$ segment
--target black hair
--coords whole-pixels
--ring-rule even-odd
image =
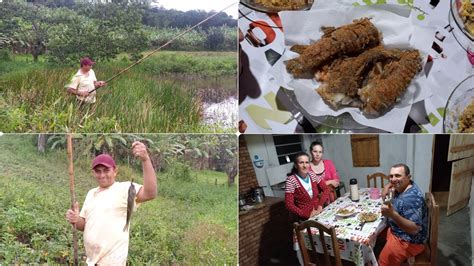
[[[309,151],[311,152],[315,145],[316,146],[318,145],[322,147],[324,153],[324,147],[320,141],[315,141],[310,144],[310,148]]]
[[[394,165],[390,168],[394,168],[403,167],[404,169],[405,175],[408,176],[410,175],[410,171],[409,167],[405,164],[401,163],[399,163]]]
[[[304,156],[308,156],[306,157],[310,158],[308,154],[305,152],[300,152],[294,155],[294,157],[293,164],[294,162],[291,172],[293,174],[297,174],[297,170],[295,166],[296,162],[297,161],[299,157]]]

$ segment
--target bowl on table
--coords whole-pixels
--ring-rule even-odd
[[[474,75],[468,77],[459,84],[453,91],[449,97],[446,105],[443,120],[443,133],[470,133],[474,132],[474,125],[472,125],[473,118],[472,115],[474,107]]]

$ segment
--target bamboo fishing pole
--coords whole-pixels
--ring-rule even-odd
[[[67,136],[67,153],[69,165],[69,183],[71,198],[71,209],[74,210],[76,201],[74,185],[74,177],[73,160],[72,133],[68,133]],[[76,224],[74,224],[73,227],[73,237],[74,259],[74,265],[78,265],[78,248],[77,231]]]
[[[105,83],[109,83],[111,81],[129,70],[133,67],[141,63],[152,55],[170,44],[174,41],[190,31],[216,16],[237,3],[238,2],[235,2],[230,5],[224,8],[218,12],[206,18],[193,26],[182,32],[177,35],[170,40],[147,55],[132,64],[124,69],[123,69],[113,76],[105,81]],[[91,93],[102,87],[98,87],[88,92]]]

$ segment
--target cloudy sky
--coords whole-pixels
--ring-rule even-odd
[[[167,9],[174,9],[183,11],[194,10],[198,10],[196,9],[208,11],[214,10],[215,11],[219,11],[233,3],[237,3],[239,0],[155,0],[154,3],[158,2],[158,5],[163,7]],[[238,10],[237,9],[238,5],[236,4],[226,10],[225,12],[230,15],[234,18],[238,18],[237,17]]]

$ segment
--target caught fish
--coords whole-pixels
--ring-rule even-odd
[[[127,208],[127,212],[126,223],[123,229],[124,232],[128,230],[129,225],[134,207],[136,192],[135,188],[133,184],[133,180],[132,178],[131,183],[128,191]]]

